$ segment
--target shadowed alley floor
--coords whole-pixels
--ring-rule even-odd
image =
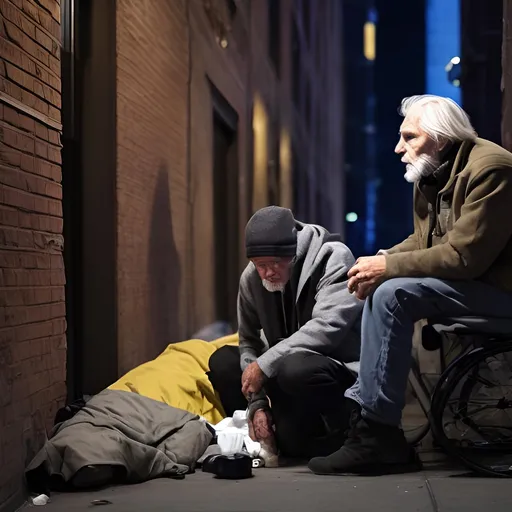
[[[384,511],[411,512],[446,512],[450,511],[479,512],[487,509],[497,512],[512,510],[512,494],[510,490],[510,481],[506,479],[486,479],[464,476],[460,471],[428,470],[416,474],[375,477],[322,477],[313,475],[303,466],[274,469],[257,469],[252,479],[237,481],[218,480],[211,475],[199,471],[183,480],[157,480],[138,485],[113,488],[93,492],[53,495],[50,503],[44,508],[46,512],[89,511],[96,508],[109,512],[171,511],[192,512],[287,512],[317,511],[334,512]],[[92,500],[106,500],[111,503],[95,507]]]

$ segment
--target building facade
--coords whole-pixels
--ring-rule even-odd
[[[0,309],[0,504],[18,502],[23,467],[27,460],[44,443],[46,427],[65,397],[66,362],[65,277],[63,261],[63,230],[61,152],[61,114],[60,5],[56,0],[46,0],[37,3],[19,0],[1,0],[0,5],[0,234]]]
[[[168,343],[188,338],[197,328],[216,320],[227,320],[236,327],[236,298],[238,277],[244,265],[243,229],[253,210],[271,203],[292,207],[301,220],[320,223],[335,231],[343,232],[343,192],[341,15],[339,1],[283,0],[254,1],[228,0],[0,0],[0,126],[0,213],[1,309],[0,351],[0,504],[12,508],[21,498],[22,469],[41,446],[57,409],[68,399],[100,391],[122,373],[157,355]]]

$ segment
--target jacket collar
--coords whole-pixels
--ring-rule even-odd
[[[417,183],[420,190],[425,186],[435,186],[442,193],[451,188],[458,174],[466,165],[471,151],[475,144],[472,140],[451,144],[444,153],[442,157],[442,162],[438,168],[429,176],[424,178]]]
[[[453,161],[453,164],[451,168],[451,172],[447,181],[441,192],[445,192],[451,188],[458,174],[463,170],[467,163],[470,155],[471,151],[475,145],[475,141],[465,141],[458,145],[458,150]]]

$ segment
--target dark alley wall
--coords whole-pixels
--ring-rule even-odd
[[[235,308],[238,277],[246,262],[243,249],[243,227],[254,209],[273,202],[292,207],[292,150],[297,153],[302,172],[310,174],[310,182],[300,182],[308,198],[295,204],[305,220],[321,222],[338,231],[342,230],[343,192],[341,114],[340,14],[337,1],[330,0],[313,10],[311,1],[276,0],[273,9],[267,1],[239,2],[197,0],[165,2],[118,0],[116,14],[116,159],[117,249],[116,255],[117,353],[119,374],[157,355],[168,343],[185,339],[199,328],[215,320],[237,321]],[[235,141],[222,168],[217,168],[218,125],[213,120],[223,118]],[[299,27],[302,67],[299,73],[292,67],[292,26]],[[218,258],[235,254],[226,267],[226,276],[219,276]],[[218,303],[228,296],[229,318],[220,318]],[[216,221],[220,201],[226,203],[225,226]],[[291,93],[294,86],[300,90],[296,103]],[[227,191],[215,189],[223,182]],[[231,168],[223,178],[224,167]]]
[[[51,426],[55,412],[65,398],[66,327],[64,298],[63,237],[60,137],[61,124],[60,37],[60,6],[57,0],[38,2],[15,0],[1,0],[0,5],[0,323],[0,507],[6,504],[15,509],[22,498],[19,493],[22,473],[25,465],[42,445],[45,438],[45,429]]]
[[[119,370],[121,374],[142,362],[154,357],[169,343],[185,338],[187,306],[187,247],[190,228],[187,152],[189,49],[186,2],[178,0],[173,2],[143,2],[136,0],[118,0],[116,16],[117,75],[117,165],[116,186],[117,208],[117,299]]]
[[[461,86],[462,106],[468,114],[479,136],[499,144],[501,140],[500,125],[502,100],[501,93],[501,56],[503,25],[503,4],[501,0],[493,0],[484,4],[477,0],[461,0],[461,61],[462,65]]]
[[[507,150],[512,151],[512,0],[504,0],[503,5],[503,30],[502,53],[502,80],[501,82],[503,94],[502,115],[501,130],[502,144]]]
[[[68,383],[68,399],[101,391],[126,371],[158,355],[170,343],[186,339],[201,327],[216,320],[236,321],[236,298],[239,276],[246,263],[243,240],[244,226],[254,210],[272,203],[294,208],[302,220],[319,222],[336,231],[343,231],[343,122],[341,52],[341,16],[339,0],[87,0],[0,0],[0,319],[0,504],[14,508],[21,499],[23,468],[42,445],[57,409],[64,403]]]

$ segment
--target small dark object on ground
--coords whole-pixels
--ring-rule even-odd
[[[202,466],[202,471],[214,474],[217,478],[228,479],[244,479],[252,477],[252,459],[248,454],[238,453],[233,455],[213,455],[205,459]]]

